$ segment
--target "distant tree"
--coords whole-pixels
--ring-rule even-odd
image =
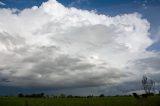
[[[144,75],[142,79],[142,84],[144,89],[146,93],[146,94],[150,94],[151,92],[152,89],[154,92],[155,83],[156,82],[150,79],[145,75]]]
[[[72,95],[68,95],[67,98],[72,98],[73,96]]]
[[[94,96],[92,95],[88,95],[87,98],[92,98]]]
[[[147,98],[148,96],[148,94],[142,94],[143,99],[144,98]]]
[[[115,95],[117,97],[120,95],[117,95],[119,94]]]
[[[140,98],[138,94],[137,93],[133,93],[133,96],[137,99],[139,99]]]
[[[20,94],[19,92],[18,97],[24,97],[24,96],[21,92]]]
[[[42,94],[41,92],[39,96],[41,97],[44,97],[45,94],[42,92]]]
[[[46,95],[43,93],[36,93],[38,94],[32,93],[34,94],[27,94],[22,96],[27,97],[44,97]]]
[[[65,94],[60,94],[60,96],[58,97],[65,98],[66,97]]]
[[[104,94],[100,94],[99,97],[105,97]]]

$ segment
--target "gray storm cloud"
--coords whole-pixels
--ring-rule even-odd
[[[0,76],[1,80],[0,83],[5,85],[20,86],[35,86],[60,88],[69,87],[82,87],[106,85],[111,85],[125,83],[126,81],[137,80],[145,71],[141,71],[134,67],[142,67],[136,64],[142,60],[156,68],[157,68],[157,65],[151,65],[160,60],[151,61],[149,63],[147,58],[152,58],[157,54],[152,52],[146,51],[146,48],[150,46],[153,42],[149,37],[149,30],[150,26],[149,22],[137,13],[118,15],[114,17],[107,16],[102,14],[98,14],[93,11],[82,10],[71,7],[66,7],[54,0],[50,0],[44,3],[39,7],[36,6],[22,10],[10,9],[0,9]],[[146,72],[151,72],[154,70],[150,70]]]

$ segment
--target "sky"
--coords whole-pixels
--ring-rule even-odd
[[[102,94],[109,95],[119,95],[128,94],[131,92],[140,92],[143,88],[141,82],[143,74],[148,76],[148,77],[156,82],[156,90],[160,89],[160,42],[160,13],[159,15],[160,7],[160,0],[56,0],[0,0],[0,95],[15,95],[19,93],[27,93],[44,92],[48,94],[58,95],[62,93],[76,95],[98,95]]]

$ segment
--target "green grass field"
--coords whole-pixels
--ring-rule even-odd
[[[27,98],[9,97],[0,97],[0,106],[160,106],[160,96],[154,96],[146,98],[135,99],[134,97],[124,96],[125,97],[108,97],[98,98],[92,97],[94,98]]]

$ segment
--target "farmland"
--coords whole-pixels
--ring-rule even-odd
[[[151,96],[147,98],[143,98],[141,97],[138,99],[137,99],[132,96],[117,96],[113,97],[101,97],[81,98],[73,98],[75,97],[69,98],[56,98],[52,97],[46,98],[48,97],[38,98],[33,98],[21,97],[23,98],[15,97],[0,97],[0,106],[160,106],[160,96]]]

